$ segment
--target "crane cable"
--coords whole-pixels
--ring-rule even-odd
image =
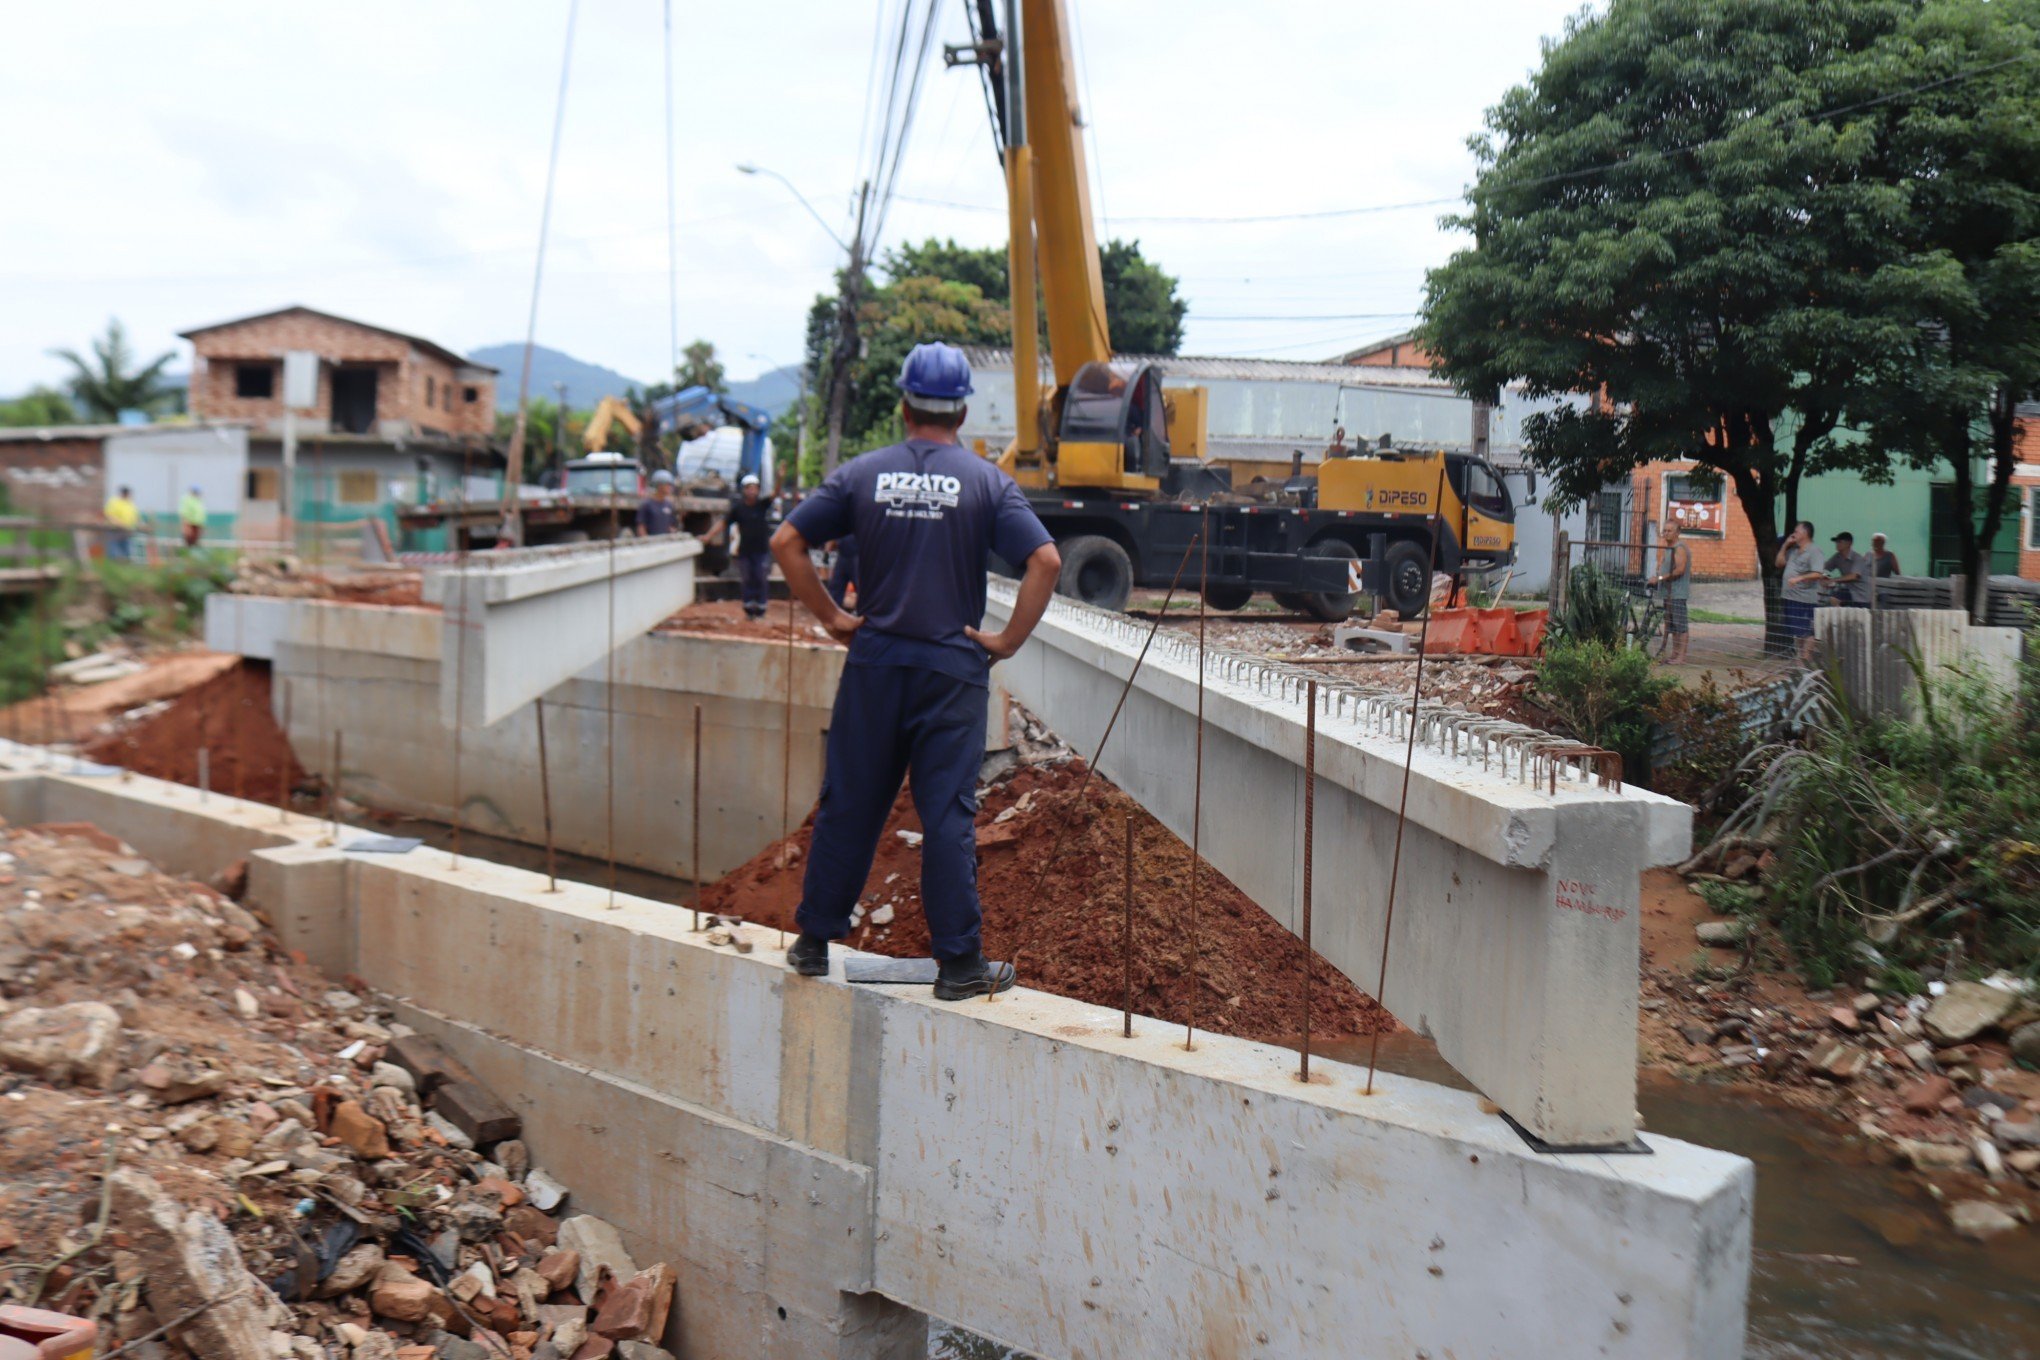
[[[663,38],[667,209],[668,213],[669,318],[670,371],[676,375],[679,369],[680,349],[678,342],[678,295],[676,182],[671,0],[663,0]]]
[[[528,402],[536,326],[561,141],[579,0],[569,0],[569,9],[544,194],[527,329],[520,374],[517,411],[513,429],[511,466],[522,475],[522,458],[528,424]],[[522,546],[521,500],[517,486],[505,486],[504,523],[511,544]]]

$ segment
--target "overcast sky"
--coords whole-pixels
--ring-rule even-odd
[[[297,302],[428,337],[460,350],[524,338],[567,0],[366,0],[311,6],[217,0],[194,6],[128,0],[62,5],[45,1],[12,8],[8,73],[0,83],[0,179],[10,200],[0,219],[0,395],[63,377],[48,348],[84,344],[118,315],[147,355],[175,346],[177,330]],[[1505,88],[1525,78],[1577,4],[1562,0],[1444,0],[1405,7],[1312,0],[1072,0],[1101,236],[1137,237],[1150,257],[1180,276],[1191,308],[1185,352],[1317,359],[1409,325],[1425,271],[1454,249],[1436,206],[1289,223],[1202,224],[1164,219],[1306,212],[1457,197],[1472,173],[1464,141]],[[674,1],[681,340],[713,339],[735,377],[798,360],[806,305],[840,260],[836,245],[780,183],[734,170],[747,161],[781,172],[847,237],[875,28],[899,0],[791,0],[775,5]],[[644,379],[662,375],[669,356],[660,0],[581,0],[538,341]],[[915,123],[885,241],[941,236],[1001,245],[1003,188],[975,73],[942,71],[937,53]],[[937,0],[941,39],[965,39],[962,3]]]

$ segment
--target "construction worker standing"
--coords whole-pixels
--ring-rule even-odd
[[[653,473],[651,480],[651,495],[640,503],[636,513],[635,527],[636,535],[642,538],[674,534],[678,528],[677,508],[673,501],[674,475],[669,471],[662,469]]]
[[[741,480],[739,495],[732,498],[729,509],[702,539],[706,543],[716,543],[733,530],[735,535],[732,551],[739,569],[743,609],[747,618],[755,619],[764,617],[769,603],[769,577],[772,549],[773,505],[762,497],[759,476],[747,473]]]
[[[792,594],[849,648],[827,736],[826,765],[789,967],[811,977],[828,973],[830,941],[845,936],[902,778],[908,774],[923,829],[922,900],[938,970],[935,997],[952,1000],[1004,990],[1014,982],[1014,967],[984,958],[976,877],[976,786],[984,751],[990,663],[1014,655],[1032,631],[1053,593],[1061,562],[1051,538],[1013,481],[994,465],[961,449],[957,437],[972,387],[968,362],[955,347],[934,342],[915,347],[900,372],[905,441],[858,456],[840,468],[796,509],[771,542]],[[847,613],[830,598],[809,556],[809,547],[856,535],[858,614]],[[981,633],[989,556],[1025,566],[1016,606],[1004,631]]]

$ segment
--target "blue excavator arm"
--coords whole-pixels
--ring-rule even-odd
[[[761,409],[719,394],[704,386],[694,386],[654,402],[651,407],[654,437],[670,429],[679,431],[684,439],[697,437],[711,427],[710,414],[720,415],[722,424],[737,427],[743,431],[738,476],[762,475],[771,415]]]

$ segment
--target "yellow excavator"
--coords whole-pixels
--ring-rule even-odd
[[[1241,608],[1257,590],[1324,620],[1346,618],[1366,590],[1410,618],[1428,601],[1435,514],[1437,569],[1506,564],[1514,555],[1513,507],[1503,481],[1484,460],[1471,455],[1376,448],[1334,453],[1307,476],[1298,458],[1287,481],[1235,493],[1228,467],[1206,459],[1206,392],[1200,388],[1165,388],[1160,365],[1113,360],[1089,191],[1065,0],[972,0],[973,43],[945,48],[947,65],[979,67],[987,83],[1007,187],[1017,436],[998,456],[1057,540],[1065,563],[1059,590],[1102,607],[1122,609],[1133,587],[1167,585],[1201,526],[1210,527],[1203,594],[1215,609]],[[1041,383],[1036,284],[1045,316],[1053,385]]]

